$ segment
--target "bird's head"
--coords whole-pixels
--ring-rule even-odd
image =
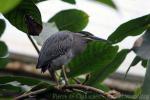
[[[86,31],[82,31],[77,33],[79,34],[84,38],[90,41],[100,41],[104,42],[111,43],[110,41],[100,38],[95,36],[91,33]]]

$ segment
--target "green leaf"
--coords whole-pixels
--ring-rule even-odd
[[[142,59],[138,56],[136,56],[133,60],[129,67],[128,68],[125,74],[124,80],[125,79],[131,67],[137,65]]]
[[[4,32],[5,28],[6,24],[5,26],[5,21],[2,19],[0,19],[0,38],[3,32]]]
[[[8,49],[6,44],[2,41],[0,41],[0,68],[5,68],[6,65],[9,61],[7,57],[8,57]]]
[[[147,63],[149,61],[146,60],[142,60],[142,65],[145,69],[147,65]]]
[[[53,86],[52,84],[49,84],[45,82],[42,82],[36,85],[29,91],[27,92],[35,91],[40,89],[49,88]]]
[[[34,35],[36,35],[40,33],[42,29],[42,24],[41,15],[39,10],[36,5],[31,1],[33,0],[23,0],[20,5],[8,13],[3,15],[6,17],[4,18],[8,19],[8,21],[18,29],[26,33],[28,33],[32,35],[36,34]]]
[[[22,0],[0,0],[0,11],[1,13],[5,13],[11,10],[17,6]]]
[[[113,61],[108,64],[109,65],[103,66],[102,66],[97,70],[95,72],[91,73],[91,77],[88,81],[87,84],[90,85],[94,86],[99,83],[103,81],[105,79],[111,74],[115,71],[117,70],[117,69],[122,63],[126,57],[127,55],[130,51],[129,49],[124,49],[120,51],[113,60]]]
[[[0,84],[4,84],[9,82],[16,81],[22,84],[31,86],[34,85],[35,85],[41,82],[40,80],[33,78],[28,77],[14,76],[0,76]]]
[[[74,0],[62,0],[62,1],[72,4],[76,4],[76,1]]]
[[[8,49],[6,44],[2,41],[0,41],[0,58],[2,57],[6,57],[4,56],[8,55]]]
[[[10,93],[20,93],[21,92],[21,88],[16,86],[13,86],[9,84],[0,84],[0,91],[5,94],[7,93],[5,92]]]
[[[13,90],[15,92],[26,92],[30,90],[31,88],[31,86],[23,85],[20,83],[16,81],[12,81],[14,82],[4,83],[6,84],[0,84],[0,90],[3,91],[4,89],[8,91],[12,91]]]
[[[134,66],[138,64],[142,59],[138,56],[136,56],[132,62],[130,66]]]
[[[31,0],[35,3],[39,3],[47,0]]]
[[[73,77],[83,74],[95,71],[104,66],[105,66],[111,62],[115,56],[117,52],[118,48],[118,46],[112,46],[108,44],[102,43],[104,42],[95,41],[90,43],[89,43],[85,51],[81,54],[74,58],[73,59],[68,65],[70,67],[70,71],[67,75],[71,77]]]
[[[113,1],[111,0],[95,0],[97,1],[107,5],[113,8],[117,9],[117,8]]]
[[[148,26],[150,23],[150,14],[143,16],[129,21],[119,26],[108,38],[108,40],[112,41],[112,43],[117,43],[121,41],[127,37],[128,36],[133,36],[140,35],[144,30],[148,28]]]
[[[50,22],[55,22],[57,26],[59,29],[60,30],[68,30],[74,32],[78,32],[84,29],[88,23],[89,19],[88,20],[88,15],[84,12],[80,10],[74,9],[68,9],[70,10],[65,10],[61,11],[52,17],[49,21]]]

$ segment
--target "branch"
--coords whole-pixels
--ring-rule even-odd
[[[103,90],[98,89],[90,86],[78,84],[73,84],[75,85],[66,85],[61,88],[64,89],[77,89],[86,91],[90,91],[94,93],[97,93],[104,97],[108,99],[112,99],[110,100],[115,99],[117,98],[112,95],[103,91]]]
[[[42,89],[32,92],[18,96],[19,97],[13,98],[16,100],[21,100],[26,98],[27,97],[38,94],[45,92],[47,89],[45,88],[43,89]]]
[[[40,51],[35,43],[30,35],[28,35],[28,37],[31,42],[39,55]]]
[[[95,93],[97,93],[106,98],[110,100],[118,98],[118,96],[114,96],[114,94],[107,92],[109,93],[104,92],[104,91],[93,87],[80,84],[75,84],[73,85],[69,85],[61,86],[58,88],[57,86],[55,87],[54,88],[60,91],[63,91],[61,90],[65,91],[69,89],[72,90],[77,90],[82,91],[80,90],[85,91],[89,91]],[[42,89],[35,91],[25,94],[22,95],[15,98],[15,100],[20,100],[26,98],[30,96],[37,95],[42,93],[48,91],[45,87],[44,89]]]

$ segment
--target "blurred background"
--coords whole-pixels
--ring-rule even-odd
[[[95,2],[92,2],[92,0],[77,0],[77,4],[73,5],[63,2],[59,0],[48,0],[50,1],[45,1],[38,4],[38,6],[41,12],[43,22],[45,22],[59,11],[63,9],[75,8],[80,9],[86,12],[89,16],[89,23],[85,29],[84,30],[88,31],[94,34],[99,37],[107,39],[108,36],[121,24],[127,21],[150,13],[150,1],[148,0],[113,0],[116,5],[118,9],[119,10],[115,10],[105,5],[101,5]],[[36,72],[35,66],[38,55],[36,51],[33,47],[32,45],[25,34],[18,30],[14,27],[10,25],[8,21],[7,22],[7,26],[3,36],[2,35],[2,40],[4,40],[8,46],[9,47],[10,55],[12,62],[7,65],[8,70],[9,69],[17,69],[19,68],[23,70],[31,73],[35,72],[36,73],[40,73],[40,71]],[[107,79],[103,82],[113,88],[116,88],[121,90],[131,92],[141,84],[143,80],[143,78],[145,74],[145,68],[144,68],[139,64],[131,69],[128,76],[127,77],[125,81],[123,78],[125,73],[127,69],[131,63],[135,55],[132,51],[128,56],[124,62],[114,74],[110,76],[111,77]],[[120,47],[120,49],[125,48],[131,48],[133,44],[138,37],[127,37],[123,42],[119,43]]]

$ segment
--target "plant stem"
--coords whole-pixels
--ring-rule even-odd
[[[40,51],[35,43],[30,35],[28,35],[28,37],[31,42],[39,55]]]
[[[142,92],[140,97],[138,98],[141,100],[149,100],[150,98],[150,60],[148,60],[148,62],[145,76],[144,81],[142,87]]]

